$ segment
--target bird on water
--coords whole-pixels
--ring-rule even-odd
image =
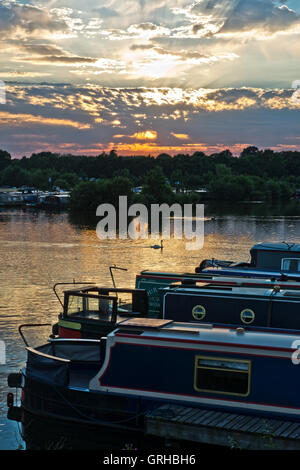
[[[151,248],[156,249],[163,249],[163,240],[161,240],[161,244],[159,245],[155,245],[151,246]]]

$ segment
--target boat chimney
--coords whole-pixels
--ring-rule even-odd
[[[239,327],[236,329],[236,333],[239,334],[244,334],[245,333],[245,329],[243,327]]]

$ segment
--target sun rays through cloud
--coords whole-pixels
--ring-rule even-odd
[[[2,0],[0,7],[0,80],[6,82],[7,103],[0,106],[0,131],[1,145],[6,146],[18,156],[48,146],[95,154],[101,149],[116,148],[126,154],[170,152],[188,152],[228,147],[234,150],[250,143],[277,148],[281,146],[298,146],[299,142],[297,124],[299,106],[292,101],[292,83],[300,77],[299,53],[300,7],[295,1],[257,0],[150,0],[98,1],[86,0],[84,8],[79,0]],[[37,139],[25,139],[21,127]]]

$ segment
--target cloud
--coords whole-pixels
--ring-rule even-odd
[[[206,30],[209,24],[215,26],[214,34],[228,34],[252,32],[261,33],[268,35],[272,35],[276,33],[286,33],[296,27],[299,32],[300,26],[300,15],[280,2],[273,0],[201,0],[186,9],[185,14],[192,21],[194,21],[193,30],[198,33]]]
[[[17,3],[12,3],[8,1],[4,1],[0,6],[0,31],[3,39],[20,37],[26,35],[26,37],[33,36],[45,36],[45,34],[62,32],[67,30],[67,25],[65,21],[56,14],[44,8],[27,4]]]
[[[189,140],[190,138],[191,137],[187,134],[179,134],[172,132],[171,131],[171,135],[173,135],[176,139],[183,140]]]
[[[239,2],[238,2],[232,13],[226,20],[220,31],[222,33],[255,30],[261,30],[268,33],[285,32],[295,26],[300,26],[300,15],[290,9],[285,5],[278,6],[273,0],[244,0]]]
[[[0,72],[0,76],[3,78],[13,79],[14,78],[33,78],[37,77],[39,78],[49,76],[51,76],[51,73],[42,72],[36,72],[21,70],[13,70],[15,71],[5,72]]]
[[[77,64],[81,63],[85,64],[90,63],[94,63],[98,60],[96,59],[69,55],[61,56],[63,55],[48,55],[43,56],[39,56],[25,57],[19,60],[38,64],[39,63],[58,64],[62,65],[69,64]]]
[[[186,64],[191,63],[193,64],[215,62],[220,61],[218,60],[234,59],[238,57],[236,54],[230,53],[226,53],[214,55],[210,55],[202,53],[198,51],[194,51],[183,49],[178,50],[174,49],[172,50],[150,44],[143,44],[139,45],[137,44],[133,44],[130,49],[134,51],[141,50],[143,51],[148,50],[153,52],[160,56],[171,56],[175,57],[178,61],[186,63]]]
[[[104,88],[93,84],[84,86],[40,84],[24,84],[6,83],[7,101],[6,105],[0,105],[0,143],[10,151],[19,155],[45,149],[62,152],[66,150],[79,153],[97,154],[113,148],[124,154],[128,154],[189,153],[199,150],[209,152],[228,147],[235,151],[243,146],[254,145],[264,147],[292,148],[293,145],[300,149],[298,134],[298,124],[299,108],[291,99],[294,90],[278,90],[255,88],[206,89],[158,88]],[[38,137],[26,138],[26,134]]]
[[[15,46],[16,50],[23,54],[15,56],[15,61],[28,62],[35,64],[43,63],[48,64],[62,65],[71,64],[91,64],[96,63],[97,59],[88,57],[83,57],[72,54],[55,45],[49,44],[19,44]],[[32,54],[31,56],[27,56],[26,54]]]
[[[45,117],[40,115],[27,114],[19,113],[13,113],[2,111],[0,109],[0,124],[5,127],[13,125],[15,127],[24,127],[29,125],[34,124],[38,126],[64,126],[73,127],[77,129],[88,129],[91,125],[82,123],[68,119],[61,119]]]

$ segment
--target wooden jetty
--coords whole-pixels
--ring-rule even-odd
[[[153,411],[147,413],[145,421],[146,433],[150,435],[165,438],[166,442],[184,441],[197,444],[197,443],[249,450],[300,450],[300,422],[284,421],[277,419],[264,418],[255,416],[243,415],[239,413],[230,413],[218,411],[208,410],[175,405],[164,405]]]

